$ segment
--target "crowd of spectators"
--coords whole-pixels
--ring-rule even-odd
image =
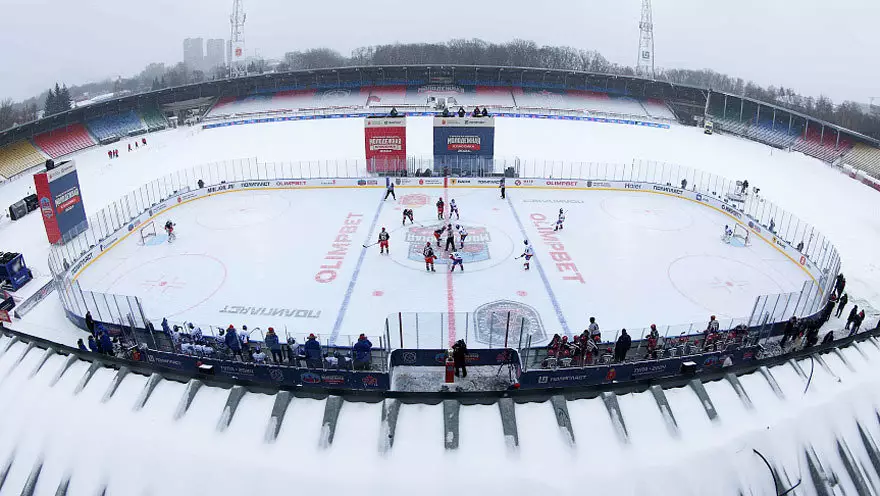
[[[620,331],[615,342],[603,342],[599,328],[594,317],[590,317],[587,329],[572,339],[567,336],[554,335],[546,350],[546,355],[540,363],[544,368],[574,367],[630,361],[653,360],[674,356],[680,356],[725,350],[742,345],[748,336],[749,328],[745,325],[739,325],[727,330],[722,330],[719,321],[712,314],[702,334],[661,337],[654,323],[633,351],[632,338],[625,328]],[[778,342],[779,348],[775,353],[786,353],[818,345],[820,329],[833,314],[839,318],[843,316],[850,297],[844,292],[846,280],[843,274],[838,274],[835,286],[825,306],[818,314],[805,318],[792,317],[783,325],[781,338]],[[865,318],[865,310],[853,304],[843,328],[851,336],[859,331]],[[833,342],[835,338],[833,330],[826,333],[821,344]]]
[[[304,343],[298,343],[293,336],[282,341],[272,326],[263,334],[259,329],[249,330],[245,324],[239,329],[231,324],[225,329],[220,329],[216,336],[205,336],[201,329],[192,323],[181,326],[173,326],[164,318],[161,325],[162,332],[169,337],[176,351],[188,355],[255,363],[297,366],[319,369],[341,369],[370,370],[372,363],[372,342],[362,333],[352,347],[337,346],[323,347],[315,334],[309,334]],[[262,342],[252,339],[253,332],[261,332]]]
[[[96,324],[91,313],[87,311],[84,319],[89,335],[85,342],[82,338],[77,340],[77,346],[79,350],[93,352],[99,354],[139,360],[140,354],[135,345],[125,343],[120,336],[112,336],[108,330]]]
[[[448,108],[444,107],[442,113],[442,117],[452,117],[456,116],[462,118],[468,116],[476,118],[481,117],[489,117],[489,112],[485,106],[482,110],[478,107],[474,107],[474,109],[469,115],[463,107],[459,107],[458,112],[451,112]]]
[[[619,332],[615,341],[603,343],[600,330],[595,318],[590,316],[588,328],[572,339],[567,336],[554,335],[547,347],[547,353],[541,364],[544,368],[575,367],[631,361],[654,360],[662,358],[725,350],[730,346],[740,346],[747,335],[748,328],[742,325],[726,330],[721,330],[719,322],[713,314],[709,320],[704,331],[697,335],[682,335],[670,337],[661,337],[656,325],[652,324],[634,350],[632,337],[625,328]]]

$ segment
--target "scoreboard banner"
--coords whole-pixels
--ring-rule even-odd
[[[404,170],[406,166],[406,117],[365,117],[365,154],[367,162],[367,169],[369,173],[380,172],[390,172]]]
[[[87,222],[76,169],[75,162],[70,161],[48,171],[33,175],[40,209],[49,242],[55,244],[69,239],[86,230]]]
[[[456,168],[475,160],[482,161],[490,160],[494,157],[495,117],[434,117],[434,155],[435,163]]]

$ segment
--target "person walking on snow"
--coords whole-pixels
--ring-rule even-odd
[[[846,325],[845,324],[845,329],[849,330],[851,326],[856,320],[858,316],[858,305],[854,305],[854,306],[849,314]]]
[[[837,309],[836,313],[836,317],[840,318],[843,312],[844,308],[848,302],[848,294],[844,293],[842,297],[840,298]]]
[[[384,253],[389,254],[389,244],[390,234],[387,232],[385,227],[382,227],[380,232],[378,238],[380,249],[380,254]]]

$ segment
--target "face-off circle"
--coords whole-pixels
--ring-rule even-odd
[[[462,246],[459,230],[453,227],[454,235],[454,248],[462,257],[464,265],[470,270],[480,270],[493,267],[501,263],[513,253],[513,240],[503,231],[485,226],[461,222],[457,224],[466,229],[467,235]],[[434,235],[435,230],[450,225],[445,223],[436,225],[418,226],[407,226],[402,237],[407,246],[405,258],[392,256],[397,263],[416,270],[424,270],[425,257],[424,250],[426,243],[430,242],[436,258],[433,264],[446,266],[451,264],[450,255],[451,251],[446,250],[448,229],[441,234],[439,246]],[[456,222],[451,223],[455,226]]]

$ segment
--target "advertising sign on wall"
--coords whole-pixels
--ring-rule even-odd
[[[445,167],[449,167],[452,172],[459,170],[468,170],[468,165],[471,161],[490,160],[494,157],[495,117],[434,117],[434,153],[435,163]]]
[[[55,244],[65,239],[69,239],[82,232],[87,228],[86,216],[81,194],[75,162],[69,161],[51,170],[33,175],[40,209],[49,242]]]
[[[399,171],[406,169],[406,117],[365,117],[365,154],[367,162],[367,169],[369,173]]]

